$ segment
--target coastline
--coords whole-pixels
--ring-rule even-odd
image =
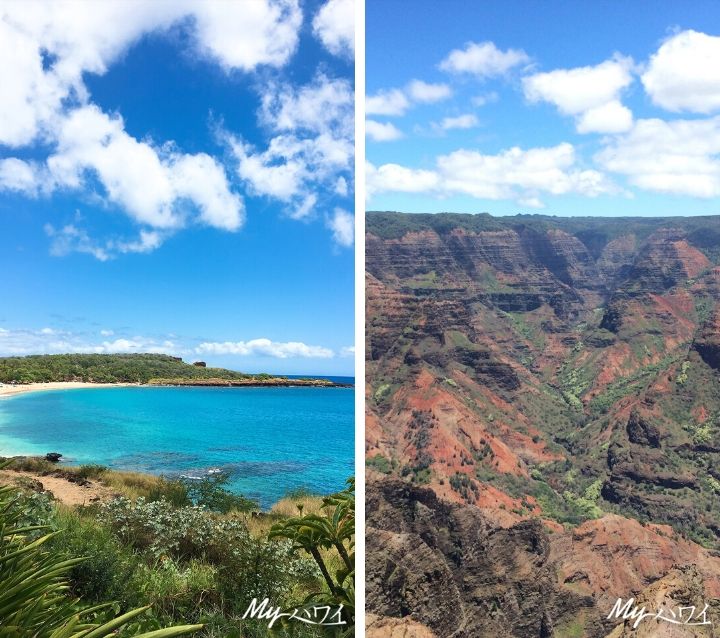
[[[55,390],[63,390],[93,388],[122,387],[135,387],[141,385],[136,383],[104,383],[82,382],[71,381],[73,382],[47,382],[24,384],[0,384],[0,400],[5,399],[24,394],[36,392]]]
[[[128,382],[104,383],[74,381],[62,382],[47,382],[24,384],[0,384],[0,400],[24,394],[44,391],[98,388],[129,387],[286,387],[352,388],[353,384],[344,384],[319,380],[291,379],[272,378],[267,380],[257,380],[253,379],[241,380],[217,380],[211,379],[183,380],[151,381],[145,384]]]

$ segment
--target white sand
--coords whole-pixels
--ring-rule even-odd
[[[35,383],[20,385],[0,384],[0,399],[7,398],[21,394],[33,392],[52,390],[61,390],[91,388],[124,387],[139,385],[130,383],[101,383],[79,382],[49,382],[45,383]]]

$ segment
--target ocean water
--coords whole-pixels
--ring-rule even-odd
[[[326,494],[342,489],[346,479],[354,473],[354,390],[345,388],[164,388],[132,387],[79,389],[37,392],[0,400],[0,455],[62,453],[65,461],[73,464],[96,463],[115,469],[139,471],[167,475],[201,475],[215,469],[227,470],[232,476],[230,489],[256,499],[267,508],[292,489],[305,488],[317,493]]]

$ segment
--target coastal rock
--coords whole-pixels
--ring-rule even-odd
[[[62,457],[63,455],[59,453],[53,452],[46,454],[45,459],[50,462],[54,463],[58,463]]]

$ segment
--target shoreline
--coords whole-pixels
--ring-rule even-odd
[[[24,384],[0,384],[0,400],[5,399],[24,394],[46,391],[110,387],[137,387],[141,385],[137,383],[108,383],[74,382],[48,382]]]
[[[267,381],[251,380],[197,380],[186,382],[178,382],[174,380],[170,380],[166,383],[159,382],[141,383],[124,382],[104,383],[73,381],[61,382],[47,382],[24,384],[0,384],[0,400],[6,399],[25,394],[46,391],[96,388],[131,387],[152,387],[156,388],[169,387],[227,387],[231,388],[252,387],[305,387],[328,388],[353,388],[354,384],[346,384],[331,382],[320,382],[316,380],[288,379],[272,379]]]
[[[0,455],[0,460],[9,461],[11,466],[0,468],[0,486],[11,484],[18,478],[30,479],[35,484],[29,488],[38,491],[49,491],[57,500],[65,505],[86,505],[93,502],[107,500],[122,495],[122,490],[111,482],[103,481],[102,476],[85,476],[79,473],[82,464],[46,461],[44,454],[25,454]],[[147,471],[129,470],[105,467],[103,473],[117,478],[128,477],[142,477],[150,481],[161,481],[167,477]],[[258,512],[266,514],[291,496],[285,494],[264,507],[258,499]],[[44,463],[49,467],[42,469],[12,466],[16,463],[22,463],[29,460]],[[322,498],[335,492],[330,490],[326,494],[322,493],[308,492],[308,498]]]

